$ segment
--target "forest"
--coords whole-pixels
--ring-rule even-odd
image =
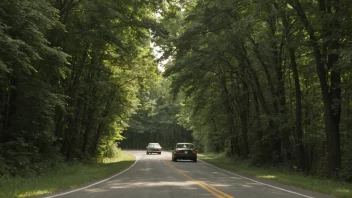
[[[194,142],[201,153],[223,153],[236,160],[249,160],[255,165],[285,166],[306,174],[352,181],[352,1],[348,0],[120,0],[1,0],[0,5],[0,177],[40,175],[48,171],[59,162],[85,161],[114,155],[118,147],[143,150],[148,142],[159,142],[166,150],[177,142]]]

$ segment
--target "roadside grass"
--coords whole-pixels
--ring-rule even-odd
[[[106,158],[98,162],[93,162],[85,164],[80,163],[68,164],[64,164],[50,173],[33,178],[17,178],[1,179],[0,184],[0,197],[3,198],[15,197],[17,198],[37,196],[52,193],[61,190],[73,188],[83,184],[107,177],[123,170],[127,168],[134,163],[135,159],[133,155],[120,151],[115,158]]]
[[[302,174],[288,169],[283,167],[272,167],[268,166],[264,167],[256,167],[251,165],[249,161],[234,161],[227,157],[223,154],[198,154],[198,158],[204,161],[224,169],[238,173],[241,173],[256,178],[265,179],[279,183],[298,187],[309,190],[326,194],[332,195],[339,198],[352,198],[352,183],[342,182],[343,181],[330,180],[322,178],[310,176],[306,176]]]

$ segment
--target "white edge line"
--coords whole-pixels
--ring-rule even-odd
[[[295,194],[303,197],[310,198],[315,198],[313,197],[302,194],[292,191],[288,190],[278,187],[268,184],[257,181],[240,175],[234,173],[218,167],[208,163],[202,160],[198,160],[200,161],[205,164],[206,164],[215,168],[223,171],[236,176],[242,178],[258,183],[264,185],[277,189],[283,191],[293,194]]]
[[[130,169],[138,162],[139,158],[137,158],[137,156],[133,154],[136,158],[135,162],[129,167],[123,171],[108,178],[95,183],[89,185],[84,187],[73,190],[66,192],[58,194],[45,197],[46,198],[52,198],[57,197],[68,194],[82,190],[96,185],[104,182],[109,180],[122,174]]]

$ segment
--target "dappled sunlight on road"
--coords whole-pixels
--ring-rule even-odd
[[[100,193],[108,191],[108,189],[96,188],[90,188],[85,190],[86,192],[95,193]]]
[[[225,184],[213,183],[211,183],[211,184],[212,186],[219,187],[228,187],[232,185]]]
[[[264,184],[252,182],[248,183],[245,184],[249,185],[264,185]]]
[[[108,187],[111,188],[133,188],[137,187],[141,188],[146,187],[157,187],[161,186],[165,187],[172,186],[176,186],[180,187],[184,189],[197,189],[195,188],[196,184],[194,182],[190,181],[185,181],[187,182],[182,181],[178,182],[174,181],[164,181],[154,182],[146,181],[144,182],[135,182],[117,183],[113,184]]]
[[[121,178],[117,180],[112,180],[104,183],[106,185],[100,186],[92,187],[88,189],[84,189],[83,191],[87,197],[98,197],[109,194],[113,192],[125,192],[131,194],[131,192],[137,193],[140,192],[144,192],[148,194],[151,193],[158,197],[158,193],[166,193],[173,190],[177,195],[179,191],[187,195],[191,195],[188,197],[215,197],[205,191],[201,190],[197,184],[192,181],[178,180],[174,177],[161,177],[147,178],[139,177],[132,179],[126,178]],[[133,197],[133,195],[130,196]]]
[[[237,180],[242,180],[242,178],[236,177],[229,177],[229,178]]]
[[[240,186],[247,188],[252,188],[254,186],[242,185]]]
[[[150,171],[154,168],[146,168],[144,169],[140,169],[140,171]]]

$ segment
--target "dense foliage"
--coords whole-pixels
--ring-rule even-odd
[[[159,39],[167,53],[171,54],[173,60],[167,67],[165,75],[171,77],[173,92],[184,94],[185,101],[178,121],[192,131],[196,141],[204,146],[206,151],[213,152],[225,151],[228,155],[244,159],[251,158],[254,164],[284,164],[301,171],[334,177],[339,176],[351,179],[352,156],[350,151],[352,142],[351,63],[352,2],[348,0],[279,0],[263,0],[259,1],[243,0],[195,0],[175,5],[174,12],[164,17],[163,21],[170,32],[169,42]]]
[[[121,133],[127,126],[128,119],[139,106],[139,92],[152,83],[159,74],[150,45],[151,34],[162,35],[163,31],[158,25],[153,14],[158,7],[157,2],[151,1],[124,0],[120,1],[100,0],[58,0],[54,1],[44,0],[31,1],[27,0],[5,0],[0,2],[0,142],[0,175],[31,175],[45,171],[61,159],[69,161],[112,155],[117,141],[122,139]]]

